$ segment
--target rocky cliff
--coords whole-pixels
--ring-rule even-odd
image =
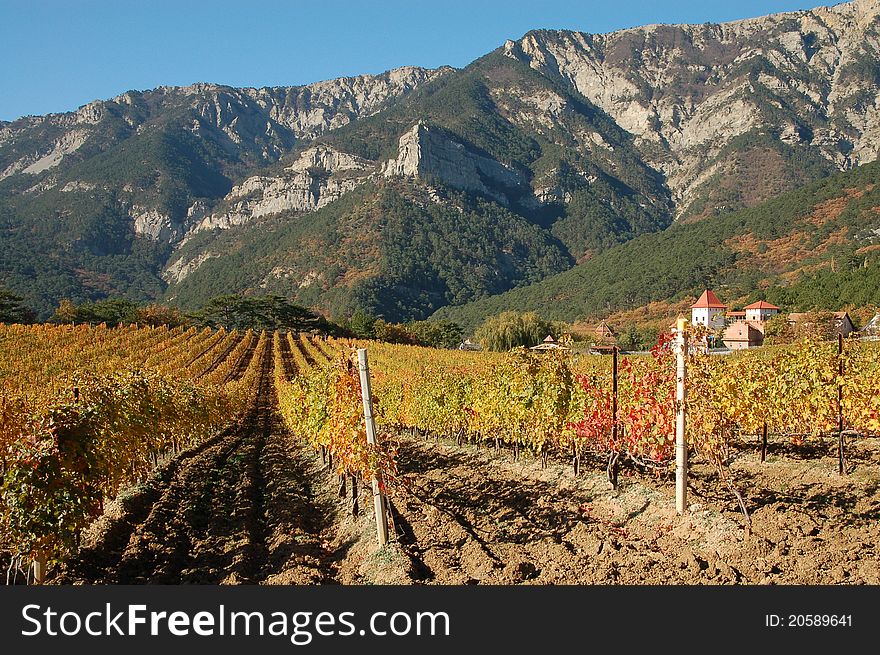
[[[834,167],[843,170],[876,159],[880,145],[880,25],[878,0],[858,0],[850,3],[723,24],[683,25],[654,25],[600,35],[561,31],[537,31],[505,44],[503,52],[575,90],[610,115],[623,128],[634,135],[647,163],[664,173],[681,215],[711,178],[732,174],[726,169],[731,144],[744,135],[763,131],[772,140],[813,151]]]
[[[521,175],[497,161],[473,151],[444,131],[431,127],[420,121],[400,137],[397,157],[386,162],[383,167],[383,173],[386,177],[401,176],[416,177],[427,180],[436,180],[460,190],[475,192],[495,197],[504,204],[508,204],[508,199],[500,189],[520,191],[526,186]]]
[[[294,163],[286,167],[280,175],[271,176],[259,175],[250,177],[240,184],[233,187],[214,210],[194,225],[193,232],[211,229],[228,229],[261,217],[285,212],[302,213],[313,211],[324,206],[357,187],[370,176],[374,167],[373,163],[358,157],[346,154],[325,146],[317,146],[304,151]]]
[[[44,316],[63,298],[85,300],[123,294],[139,299],[160,297],[167,285],[160,275],[173,259],[172,249],[203,221],[232,224],[272,210],[313,210],[352,188],[359,164],[333,160],[317,151],[281,165],[279,159],[305,151],[314,138],[375,114],[451,71],[447,68],[436,70],[405,67],[379,75],[365,75],[294,87],[240,89],[210,84],[127,92],[109,100],[92,102],[73,112],[0,122],[0,221],[4,226],[4,238],[0,242],[0,285],[17,289]],[[282,182],[265,179],[280,175]]]
[[[526,179],[517,171],[468,147],[446,130],[419,121],[400,137],[396,156],[381,163],[342,152],[328,145],[320,145],[306,149],[296,160],[279,174],[251,176],[233,188],[208,215],[191,225],[191,233],[214,229],[228,229],[265,216],[286,213],[305,213],[317,210],[357,187],[373,176],[405,177],[443,184],[458,190],[480,194],[493,198],[505,206],[510,204],[509,194],[518,198],[531,190]],[[174,268],[172,277],[182,279]]]
[[[368,75],[324,81],[299,87],[239,88],[210,84],[199,84],[183,87],[162,87],[149,91],[129,91],[107,101],[94,101],[74,112],[26,117],[0,125],[0,180],[18,172],[36,174],[58,166],[62,161],[87,144],[90,155],[128,137],[153,129],[170,114],[184,112],[183,117],[177,117],[185,128],[195,135],[216,140],[227,152],[239,158],[247,155],[254,164],[275,161],[298,140],[309,140],[364,116],[369,116],[421,85],[451,70],[447,68],[430,70],[414,67],[403,67],[378,75]]]

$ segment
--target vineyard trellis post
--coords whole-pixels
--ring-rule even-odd
[[[838,372],[839,376],[838,381],[838,402],[837,406],[838,410],[838,471],[839,475],[845,475],[845,449],[843,403],[843,389],[844,363],[843,357],[844,347],[844,339],[842,331],[838,333]]]
[[[762,426],[761,443],[761,452],[760,459],[761,463],[765,463],[767,451],[768,431],[768,426],[765,420]]]
[[[376,429],[373,411],[369,367],[367,349],[359,348],[357,352],[367,440],[368,444],[372,445],[376,444]],[[376,472],[372,478],[372,488],[378,540],[380,547],[384,547],[388,540],[388,529],[386,517],[385,500],[381,486],[380,473]]]
[[[47,559],[44,553],[37,553],[34,557],[32,562],[33,570],[33,581],[35,585],[43,585],[45,582],[47,563]]]
[[[619,384],[618,380],[619,376],[619,348],[615,344],[612,349],[612,444],[616,451],[612,458],[611,466],[609,468],[609,479],[614,489],[618,490],[619,466],[619,451],[618,436],[619,432],[618,421],[618,390]]]
[[[676,483],[676,510],[678,515],[685,514],[687,499],[687,446],[685,430],[686,426],[686,360],[687,352],[686,321],[683,317],[679,317],[676,326],[675,350],[676,358],[676,395],[675,410],[676,414],[675,429]]]

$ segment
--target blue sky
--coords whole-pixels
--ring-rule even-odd
[[[0,120],[11,120],[22,115],[69,111],[95,99],[106,99],[130,89],[144,90],[161,85],[184,85],[200,81],[242,86],[297,85],[335,77],[378,72],[403,65],[460,67],[533,28],[557,28],[599,33],[651,23],[720,22],[776,12],[812,8],[819,0],[737,0],[733,2],[710,0],[554,0],[452,0],[445,2],[386,0],[284,0],[211,0],[0,0]]]

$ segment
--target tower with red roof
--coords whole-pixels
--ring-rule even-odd
[[[719,329],[725,327],[725,320],[724,316],[727,306],[721,302],[711,289],[706,289],[694,305],[691,306],[692,314],[691,323],[694,325],[701,324],[706,326],[711,329]]]

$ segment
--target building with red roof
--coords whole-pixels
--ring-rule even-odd
[[[724,314],[727,306],[721,302],[711,289],[706,289],[696,302],[691,307],[692,313],[691,324],[696,325],[701,324],[711,329],[719,329],[725,327],[725,321]]]
[[[745,321],[764,321],[768,320],[780,312],[780,308],[765,301],[761,300],[745,307]]]
[[[736,311],[728,312],[726,316],[730,321],[725,330],[723,337],[723,343],[733,350],[762,346],[767,321],[780,312],[780,308],[764,300],[760,300],[744,307],[744,311]]]
[[[728,311],[728,306],[723,303],[712,290],[706,289],[699,298],[691,307],[692,317],[690,322],[694,325],[703,325],[712,330],[724,330],[723,342],[732,349],[762,346],[766,322],[781,311],[779,307],[763,300],[748,305],[741,311]]]
[[[758,328],[755,323],[747,321],[739,321],[732,324],[726,328],[723,339],[724,344],[732,350],[739,350],[762,345],[764,337],[763,331]]]

